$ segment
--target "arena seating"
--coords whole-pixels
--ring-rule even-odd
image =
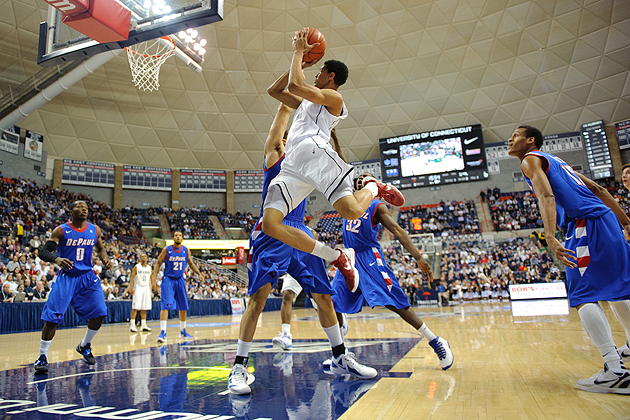
[[[410,234],[427,233],[433,233],[444,237],[463,234],[479,233],[481,231],[474,201],[471,200],[462,201],[442,202],[435,204],[426,204],[410,207],[405,207],[401,208],[398,216],[398,222],[403,229],[407,230]]]
[[[486,198],[491,212],[491,216],[494,227],[496,231],[516,230],[525,229],[538,229],[542,228],[542,222],[538,208],[537,200],[534,193],[530,191],[515,192],[494,194],[488,194]]]

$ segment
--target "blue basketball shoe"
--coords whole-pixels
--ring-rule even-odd
[[[34,365],[35,373],[36,375],[40,375],[47,374],[48,372],[48,365],[47,358],[45,354],[41,354],[37,360]]]

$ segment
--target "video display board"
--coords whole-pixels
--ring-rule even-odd
[[[380,139],[381,167],[383,181],[395,185],[399,188],[410,188],[441,184],[483,180],[489,177],[488,173],[481,124],[443,129]]]

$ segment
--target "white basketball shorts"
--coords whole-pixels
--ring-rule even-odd
[[[343,161],[325,139],[316,136],[303,139],[288,152],[278,175],[271,181],[267,195],[264,201],[264,208],[274,208],[286,215],[295,208],[315,189],[323,193],[332,205],[342,197],[353,194],[353,175],[354,167]]]
[[[136,287],[133,297],[132,304],[132,309],[137,310],[152,310],[152,293],[150,287]]]
[[[295,294],[294,299],[299,295],[302,290],[302,288],[300,284],[293,277],[287,273],[284,277],[281,292],[283,293],[288,290],[293,292]]]

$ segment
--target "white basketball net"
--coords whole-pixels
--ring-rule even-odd
[[[163,37],[143,42],[125,48],[130,66],[133,80],[135,86],[144,90],[153,91],[159,89],[159,74],[161,66],[175,51],[175,43],[168,37]]]

